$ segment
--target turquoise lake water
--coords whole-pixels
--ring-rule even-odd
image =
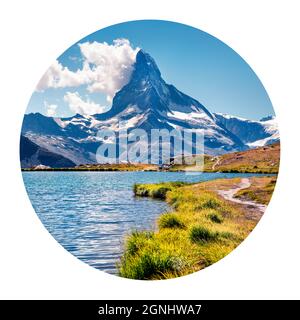
[[[250,174],[212,173],[205,173],[189,175],[183,172],[23,172],[24,183],[33,207],[43,224],[53,237],[67,250],[79,259],[100,270],[116,274],[116,264],[122,253],[124,236],[132,230],[154,229],[156,219],[161,213],[170,209],[164,201],[135,197],[132,190],[134,183],[153,183],[167,181],[178,181],[195,182],[209,180],[217,178],[224,178],[253,176]]]

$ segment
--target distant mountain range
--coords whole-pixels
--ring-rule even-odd
[[[263,118],[259,121],[248,120],[238,117],[225,114],[215,113],[215,115],[217,122],[235,135],[238,136],[241,141],[250,148],[263,146],[274,143],[279,141],[279,135],[278,126],[275,117],[270,116]]]
[[[159,70],[153,58],[141,49],[137,54],[133,72],[130,81],[114,97],[111,109],[106,113],[91,115],[82,115],[78,114],[68,118],[57,118],[47,117],[37,113],[24,115],[22,134],[29,140],[42,150],[47,150],[50,154],[60,155],[63,159],[68,160],[74,164],[96,163],[95,153],[100,143],[96,136],[99,129],[111,129],[117,131],[125,128],[130,130],[138,128],[143,129],[150,133],[150,129],[166,129],[171,130],[175,128],[181,130],[186,129],[203,130],[204,134],[205,153],[214,155],[243,150],[254,147],[268,144],[279,140],[278,129],[274,118],[267,118],[260,121],[253,121],[227,115],[210,113],[201,103],[178,90],[172,85],[167,84],[162,78]],[[21,138],[21,158],[25,165],[29,155],[24,154],[26,148],[22,147],[23,141],[29,142]],[[44,158],[40,163],[46,165]]]

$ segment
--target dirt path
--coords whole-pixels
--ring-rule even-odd
[[[249,178],[243,178],[237,187],[227,190],[219,190],[218,193],[220,195],[225,199],[242,205],[246,207],[247,209],[247,214],[249,218],[260,218],[261,216],[264,212],[267,206],[262,204],[257,203],[253,201],[244,200],[239,198],[235,198],[234,195],[239,191],[243,189],[249,188],[251,185]]]
[[[216,161],[212,166],[212,170],[215,170],[215,167],[219,164],[220,160],[220,157],[218,156],[216,157]]]

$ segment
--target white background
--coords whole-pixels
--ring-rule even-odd
[[[10,1],[1,1],[0,19],[1,27],[0,61],[1,97],[0,127],[1,151],[0,252],[0,298],[37,299],[51,298],[62,299],[157,299],[193,299],[300,298],[300,255],[299,162],[298,153],[300,124],[299,85],[299,38],[300,22],[297,1],[229,1],[154,1],[133,0],[123,1],[54,1]],[[33,210],[24,188],[19,167],[18,152],[21,123],[26,106],[36,84],[49,65],[68,47],[81,38],[103,27],[123,21],[146,18],[171,20],[188,24],[210,33],[231,46],[251,65],[263,83],[270,96],[279,120],[282,145],[281,166],[279,180],[271,204],[258,226],[244,242],[227,257],[207,269],[189,276],[167,281],[136,281],[118,278],[98,271],[78,260],[60,246],[43,227]]]

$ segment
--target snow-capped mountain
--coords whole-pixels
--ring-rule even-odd
[[[279,141],[279,132],[277,123],[275,117],[270,116],[263,118],[259,121],[248,120],[243,118],[238,117],[226,114],[217,113],[214,114],[216,118],[218,123],[224,126],[224,127],[235,135],[238,136],[243,143],[252,148],[267,145]]]
[[[242,132],[242,123],[237,124],[238,130],[228,124],[225,116],[211,114],[201,103],[185,94],[163,80],[160,71],[153,58],[141,49],[137,54],[133,72],[129,82],[114,97],[111,109],[106,113],[91,115],[76,115],[69,118],[56,118],[46,117],[38,113],[25,115],[22,128],[22,133],[36,144],[52,152],[60,154],[77,164],[96,162],[95,153],[100,144],[97,133],[101,129],[109,129],[117,131],[125,128],[130,130],[138,128],[146,130],[149,134],[151,129],[166,129],[171,130],[175,128],[180,130],[187,129],[200,130],[204,132],[205,154],[220,154],[247,149],[247,144],[262,139],[266,140],[267,136],[262,134],[253,139],[248,136],[251,130],[247,133]]]

